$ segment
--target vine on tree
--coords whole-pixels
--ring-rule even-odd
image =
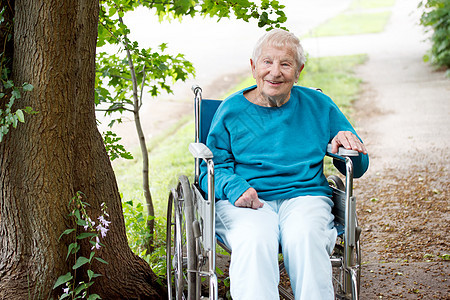
[[[11,74],[13,58],[13,11],[9,1],[3,1],[0,5],[0,40],[1,44],[0,53],[0,143],[2,142],[4,137],[10,130],[11,126],[16,129],[19,123],[25,123],[25,114],[33,114],[37,113],[30,107],[20,108],[16,108],[18,100],[21,98],[23,92],[28,92],[33,90],[33,86],[26,82],[21,85],[16,85],[11,78]]]

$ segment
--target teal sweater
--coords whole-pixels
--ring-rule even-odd
[[[297,86],[293,87],[289,101],[280,107],[264,107],[253,104],[244,97],[243,92],[256,87],[254,86],[230,95],[219,107],[212,121],[206,145],[213,151],[215,168],[215,195],[217,199],[228,199],[232,204],[251,186],[257,191],[259,198],[270,201],[308,195],[319,196],[331,196],[331,190],[323,173],[323,161],[326,151],[327,145],[339,131],[350,131],[356,134],[354,129],[334,102],[326,95],[313,89]],[[368,155],[361,154],[354,159],[354,177],[360,177],[368,169]],[[207,191],[206,167],[204,162],[201,167],[200,185],[203,190]]]

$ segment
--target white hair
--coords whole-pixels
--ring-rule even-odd
[[[291,47],[295,54],[295,60],[299,68],[304,65],[306,61],[306,57],[302,46],[299,39],[293,34],[285,30],[279,29],[273,29],[262,36],[257,42],[255,46],[253,52],[252,59],[255,63],[259,58],[261,54],[263,46],[273,46],[278,48],[287,47]]]

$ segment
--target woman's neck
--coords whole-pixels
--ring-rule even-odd
[[[286,95],[288,96],[283,98],[281,97],[266,97],[259,92],[257,88],[244,92],[244,96],[247,100],[256,105],[266,107],[280,107],[289,101],[289,96],[291,95]]]

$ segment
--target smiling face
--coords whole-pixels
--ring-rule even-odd
[[[281,106],[289,100],[291,90],[293,86],[298,80],[300,73],[304,66],[298,66],[295,57],[295,51],[289,47],[282,47],[282,48],[266,45],[262,47],[261,53],[256,62],[251,59],[251,65],[253,77],[256,79],[257,87],[255,91],[256,103],[269,106]]]

